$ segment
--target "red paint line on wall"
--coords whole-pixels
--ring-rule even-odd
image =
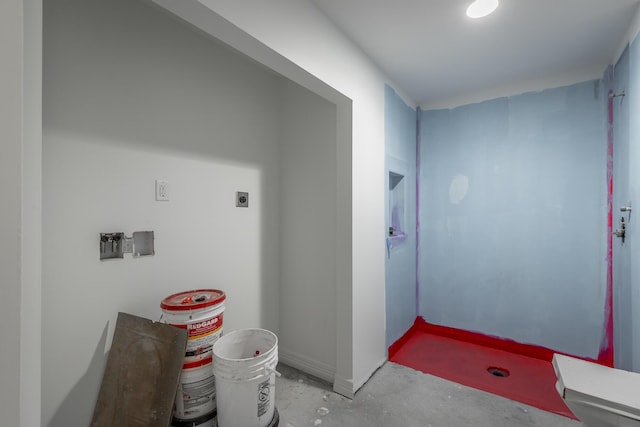
[[[416,174],[415,179],[416,183],[415,192],[416,207],[415,230],[416,239],[415,244],[415,275],[416,280],[415,287],[415,315],[419,315],[420,299],[420,270],[419,268],[420,262],[420,183],[421,164],[420,139],[421,114],[422,110],[418,106],[416,112]]]
[[[608,102],[607,111],[608,115],[607,126],[607,189],[608,193],[607,198],[608,209],[607,244],[607,277],[605,303],[605,320],[604,331],[598,357],[598,362],[607,366],[613,366],[614,362],[613,337],[613,248],[613,148],[613,106],[612,89],[608,93]]]

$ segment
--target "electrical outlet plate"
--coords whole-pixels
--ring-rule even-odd
[[[236,195],[236,207],[248,207],[249,205],[249,193],[247,192],[237,192]]]
[[[155,197],[156,201],[169,201],[169,186],[168,188],[169,182],[166,180],[156,180],[155,183]]]

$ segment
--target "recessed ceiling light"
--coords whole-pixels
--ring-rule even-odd
[[[476,0],[468,6],[466,13],[468,17],[476,19],[484,17],[490,14],[496,10],[499,4],[499,0]]]

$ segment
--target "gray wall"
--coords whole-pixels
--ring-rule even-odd
[[[589,82],[464,106],[451,110],[423,111],[420,116],[420,158],[419,269],[420,315],[430,322],[548,347],[579,356],[596,358],[603,338],[606,272],[606,159],[605,96],[599,81]]]

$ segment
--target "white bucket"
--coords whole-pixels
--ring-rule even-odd
[[[216,390],[211,358],[196,362],[183,366],[175,400],[174,417],[179,419],[188,420],[201,417],[211,413],[216,409],[216,405],[215,394]]]
[[[202,289],[183,292],[167,296],[161,303],[162,315],[159,321],[187,330],[188,334],[184,363],[187,364],[211,358],[213,345],[223,335],[223,313],[225,309],[224,304],[226,297],[223,291],[212,289]]]
[[[217,404],[217,422],[220,427],[246,427],[250,426],[265,427],[269,426],[274,417],[275,399],[275,374],[279,375],[275,369],[278,361],[277,348],[277,336],[271,332],[263,329],[245,329],[231,332],[219,339],[215,344],[213,350],[214,355],[213,368],[217,386],[216,400]]]

